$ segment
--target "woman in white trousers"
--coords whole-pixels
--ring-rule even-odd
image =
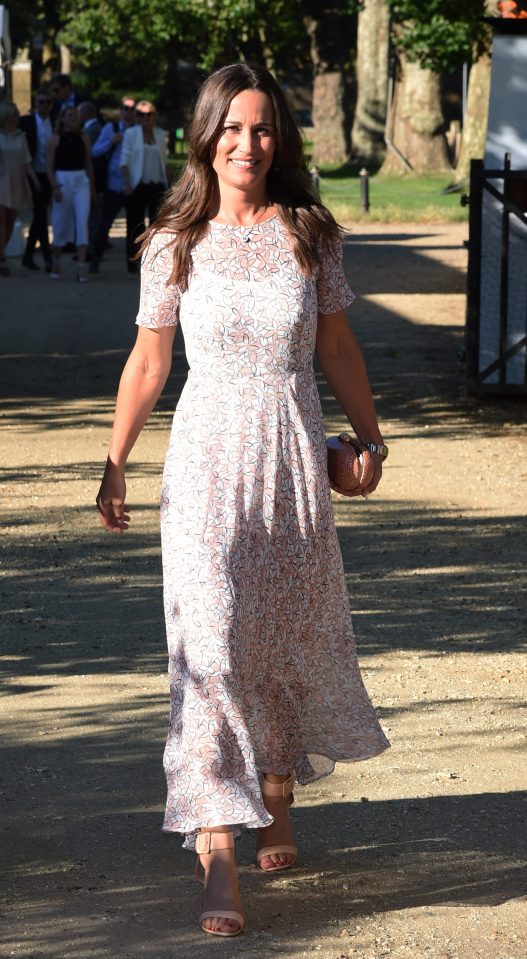
[[[53,263],[50,277],[57,280],[61,278],[60,255],[66,243],[75,242],[77,248],[78,264],[77,281],[87,282],[87,265],[86,258],[88,242],[88,222],[91,200],[95,201],[94,177],[91,156],[91,147],[87,136],[81,131],[76,107],[68,107],[59,118],[57,132],[50,140],[48,147],[48,177],[51,184],[53,201],[51,213],[51,222],[53,234]]]

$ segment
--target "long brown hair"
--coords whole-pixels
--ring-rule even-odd
[[[320,242],[329,243],[338,236],[339,227],[313,190],[303,156],[301,135],[281,90],[269,72],[257,64],[239,63],[220,68],[208,77],[200,89],[189,133],[188,161],[180,177],[164,200],[155,221],[143,234],[142,251],[146,249],[153,235],[160,231],[176,234],[173,239],[167,236],[167,246],[173,246],[174,260],[173,271],[168,281],[186,289],[189,276],[191,251],[206,232],[212,201],[217,189],[217,178],[212,166],[212,158],[215,145],[221,134],[224,121],[233,98],[246,89],[264,92],[272,102],[276,131],[276,148],[272,166],[267,177],[267,202],[276,207],[279,216],[291,236],[295,256],[301,269],[309,275],[314,271],[320,255]]]

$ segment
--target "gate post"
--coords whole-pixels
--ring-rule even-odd
[[[476,393],[479,367],[479,329],[480,307],[481,271],[481,242],[484,165],[483,160],[472,160],[470,169],[469,216],[469,238],[468,251],[466,326],[465,336],[466,354],[466,386],[469,393]]]

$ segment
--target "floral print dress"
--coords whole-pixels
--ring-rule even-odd
[[[307,278],[298,268],[287,232],[278,215],[249,229],[211,222],[204,237],[193,250],[191,275],[186,292],[166,283],[171,271],[170,234],[156,234],[143,258],[138,325],[154,329],[181,321],[190,371],[175,413],[160,498],[165,612],[169,652],[171,717],[164,759],[168,791],[164,829],[186,834],[186,847],[193,848],[195,830],[208,825],[265,827],[273,821],[262,801],[260,778],[264,772],[293,773],[301,785],[333,772],[335,761],[359,761],[375,756],[388,746],[361,679],[328,483],[324,427],[313,367],[317,313],[330,314],[348,306],[354,298],[344,276],[340,243],[331,255],[323,256],[315,276]]]

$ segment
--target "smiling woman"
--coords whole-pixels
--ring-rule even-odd
[[[165,616],[169,650],[171,717],[164,758],[168,795],[163,829],[186,834],[185,846],[198,852],[198,876],[205,884],[200,924],[205,933],[236,936],[244,926],[234,855],[234,834],[242,826],[256,831],[256,859],[266,874],[294,867],[297,854],[289,813],[294,783],[306,784],[332,772],[336,761],[366,760],[388,747],[361,679],[339,547],[332,512],[324,431],[313,366],[314,348],[330,386],[364,444],[383,444],[361,354],[343,311],[354,300],[344,275],[338,225],[311,190],[299,132],[275,80],[260,67],[237,63],[213,73],[201,89],[190,133],[188,165],[144,238],[138,339],[121,379],[109,456],[97,502],[102,524],[118,534],[129,528],[124,469],[128,454],[169,376],[175,328],[181,319],[190,371],[176,412],[163,478],[161,510]],[[361,477],[363,493],[373,492],[381,478],[382,456],[373,454],[373,474]]]

